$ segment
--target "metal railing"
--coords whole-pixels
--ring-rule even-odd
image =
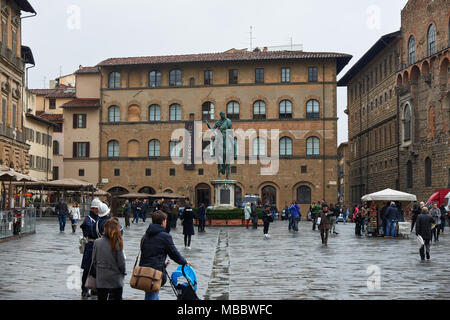
[[[18,209],[6,210],[0,211],[0,239],[11,237],[15,235],[30,233],[35,232],[36,228],[36,208],[16,208]]]

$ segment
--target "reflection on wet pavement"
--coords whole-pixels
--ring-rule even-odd
[[[198,278],[198,296],[202,299],[220,300],[301,299],[450,299],[450,256],[448,252],[450,237],[445,233],[437,244],[432,244],[430,261],[421,262],[418,252],[418,246],[414,236],[406,239],[358,238],[354,236],[354,225],[338,223],[337,228],[339,235],[330,236],[328,247],[322,247],[319,231],[312,231],[310,222],[301,222],[299,233],[288,233],[287,222],[278,221],[270,225],[271,239],[265,239],[261,228],[254,230],[241,227],[207,227],[206,233],[195,234],[192,239],[191,250],[186,250],[183,245],[182,228],[172,229],[171,234],[181,254],[192,262]],[[59,299],[80,300],[81,291],[78,286],[81,257],[78,250],[78,242],[81,235],[80,229],[74,236],[66,227],[66,233],[60,235],[57,220],[38,220],[36,234],[0,244],[0,299]],[[124,299],[143,300],[144,293],[129,287],[130,276],[139,248],[139,241],[148,226],[148,223],[133,224],[124,233],[124,248],[127,259],[127,272],[123,295]],[[172,301],[176,298],[168,282],[160,291],[160,299]],[[379,270],[379,287],[370,286],[372,273],[367,268]],[[172,262],[168,268],[169,274],[178,267]]]

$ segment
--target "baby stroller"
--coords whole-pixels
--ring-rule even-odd
[[[181,265],[173,272],[171,278],[167,273],[167,271],[165,271],[169,279],[172,288],[178,300],[200,300],[196,294],[197,286],[197,280],[195,272],[190,266],[186,265],[182,266]],[[187,281],[187,283],[178,281],[182,275]]]

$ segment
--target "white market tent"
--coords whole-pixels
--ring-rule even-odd
[[[406,193],[391,189],[387,189],[366,195],[361,198],[362,201],[417,201],[417,199],[416,195]]]

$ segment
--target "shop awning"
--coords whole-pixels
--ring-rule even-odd
[[[384,189],[386,190],[379,191],[371,194],[365,195],[360,199],[363,201],[417,201],[417,199],[416,195],[411,194],[391,189]]]

